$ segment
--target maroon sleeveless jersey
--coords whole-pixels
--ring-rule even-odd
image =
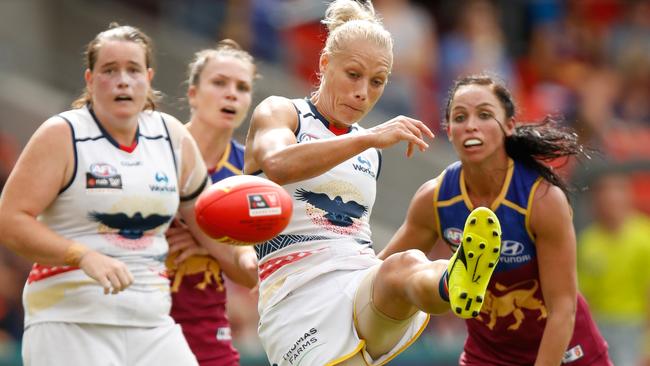
[[[218,263],[212,257],[202,256],[196,256],[186,260],[185,265],[178,267],[172,278],[172,302],[171,315],[177,323],[181,325],[183,333],[192,351],[195,355],[201,366],[239,366],[239,355],[232,343],[229,322],[226,315],[226,290]]]
[[[173,263],[174,256],[169,256],[166,261],[172,283],[172,302],[171,315],[177,323],[181,325],[184,335],[201,366],[239,366],[239,354],[232,344],[231,331],[226,312],[226,290],[219,264],[212,256],[196,256],[188,259],[177,267]],[[243,167],[244,157],[244,147],[232,139],[219,165],[209,170],[212,182],[216,182],[227,177],[240,174]]]

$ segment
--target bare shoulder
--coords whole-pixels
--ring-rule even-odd
[[[32,138],[47,139],[71,138],[72,132],[70,125],[63,118],[59,116],[53,116],[48,119],[41,124],[34,134]]]
[[[260,129],[264,130],[268,129],[285,128],[290,128],[293,132],[298,124],[298,116],[293,102],[289,98],[278,96],[270,96],[265,99],[257,106],[253,112],[252,118],[251,129],[256,130]]]
[[[562,189],[546,181],[542,181],[539,186],[534,195],[532,204],[530,221],[532,229],[536,232],[542,230],[557,228],[568,224],[572,225],[571,208],[568,199]]]
[[[430,251],[437,241],[439,237],[438,229],[436,224],[437,218],[434,202],[435,192],[438,185],[438,177],[428,181],[421,185],[414,195],[410,203],[406,217],[403,223],[394,235],[385,249],[380,253],[379,257],[385,259],[391,254],[414,248],[418,249],[426,253]]]
[[[439,187],[441,176],[428,180],[420,186],[416,192],[416,194],[419,193],[429,196],[432,196],[437,188]]]
[[[434,194],[436,190],[439,185],[439,177],[436,177],[427,181],[420,186],[415,193],[413,197],[413,201],[421,201],[428,202],[429,204],[433,203]]]
[[[18,189],[32,189],[33,172],[38,171],[44,178],[49,180],[49,187],[53,187],[57,190],[62,187],[72,177],[74,157],[74,146],[72,130],[71,126],[60,116],[54,116],[42,123],[32,136],[23,150],[13,170],[12,175]]]
[[[269,96],[260,103],[256,109],[269,110],[274,111],[278,111],[286,109],[294,109],[293,103],[289,98],[281,96]]]
[[[63,146],[72,146],[72,127],[61,117],[57,116],[53,116],[42,123],[33,134],[30,138],[26,147],[25,148],[26,151],[35,152],[37,153],[42,151],[45,155],[56,154],[64,151]]]
[[[272,116],[276,118],[279,116],[285,116],[296,115],[294,106],[292,101],[286,97],[278,96],[270,96],[265,99],[255,108],[254,112],[254,116],[263,117]]]
[[[549,213],[553,210],[562,208],[569,209],[569,203],[565,194],[562,189],[544,180],[543,179],[535,193],[533,199],[533,211],[541,211]]]
[[[429,220],[436,215],[435,210],[435,193],[439,185],[439,177],[435,178],[430,180],[421,185],[415,193],[410,203],[408,215],[410,220],[418,221],[422,220],[426,222],[434,222],[434,220]]]

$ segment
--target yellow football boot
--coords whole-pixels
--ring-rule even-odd
[[[478,316],[483,302],[488,284],[499,259],[501,243],[501,227],[496,215],[489,209],[482,206],[472,211],[466,221],[463,232],[461,244],[448,263],[448,290],[451,309],[457,316],[466,319]]]

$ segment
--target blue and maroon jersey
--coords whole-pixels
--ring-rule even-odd
[[[461,358],[461,365],[517,365],[534,364],[548,315],[541,289],[535,242],[530,226],[530,215],[533,196],[543,178],[536,172],[520,163],[510,160],[503,188],[490,209],[495,212],[500,221],[502,229],[502,248],[499,261],[487,290],[484,303],[479,316],[466,321],[468,335]],[[461,163],[457,162],[446,168],[434,197],[438,218],[438,230],[445,242],[455,250],[458,246],[466,218],[474,208],[466,191]],[[589,365],[607,351],[607,346],[590,315],[587,305],[582,296],[578,294],[574,334],[567,350],[563,364],[574,366]]]
[[[197,358],[201,366],[235,366],[239,364],[239,354],[232,344],[231,331],[226,312],[226,289],[223,283],[223,275],[218,262],[212,256],[193,256],[177,266],[173,262],[175,256],[171,256],[166,260],[172,283],[172,304],[171,315],[181,327],[190,347]],[[224,153],[223,157],[216,167],[209,167],[209,174],[213,183],[230,176],[242,174],[244,159],[244,147],[235,140],[231,140]]]
[[[220,162],[214,167],[208,167],[210,176],[213,183],[234,175],[241,175],[244,164],[244,146],[235,140],[233,138],[229,145],[228,144]]]

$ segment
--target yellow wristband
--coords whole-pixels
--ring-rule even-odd
[[[85,246],[80,244],[74,243],[67,248],[64,257],[64,261],[66,265],[71,266],[79,266],[80,262],[83,257],[90,249]]]

